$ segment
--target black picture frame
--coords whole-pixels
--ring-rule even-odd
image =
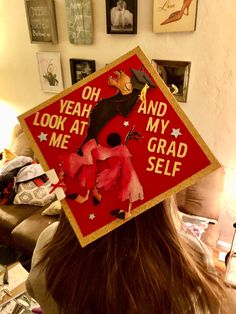
[[[186,102],[187,100],[189,82],[191,63],[190,61],[180,61],[162,60],[152,59],[152,64],[175,97],[177,101],[182,102]]]
[[[95,60],[87,59],[81,59],[71,58],[70,61],[71,76],[72,84],[74,84],[86,77],[92,73],[96,71],[96,64]]]
[[[106,18],[107,34],[136,34],[137,32],[137,0],[106,0]]]
[[[30,38],[31,43],[47,43],[58,44],[58,35],[56,22],[55,5],[54,0],[25,0],[25,4],[26,14],[29,32]]]

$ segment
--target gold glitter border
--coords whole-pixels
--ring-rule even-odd
[[[151,75],[155,81],[155,82],[162,91],[169,103],[183,122],[208,158],[211,164],[178,184],[174,187],[159,195],[142,205],[133,209],[131,218],[126,220],[121,220],[117,219],[92,233],[84,237],[73,214],[66,200],[62,200],[63,209],[82,247],[83,247],[110,232],[116,228],[127,222],[134,217],[144,212],[156,204],[185,188],[193,184],[201,178],[207,175],[221,166],[189,119],[182,109],[161,78],[139,46],[132,50],[101,69],[91,74],[87,77],[80,81],[39,105],[19,116],[18,119],[30,143],[35,154],[45,171],[50,170],[47,162],[33,138],[33,137],[25,121],[26,118],[38,111],[59,100],[68,94],[74,91],[93,80],[117,65],[118,65],[132,56],[137,55]]]

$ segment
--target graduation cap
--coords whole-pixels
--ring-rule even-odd
[[[131,68],[130,71],[132,72],[133,76],[131,77],[131,81],[134,89],[142,90],[145,85],[146,84],[152,87],[153,88],[155,88],[155,84],[154,83],[146,73],[142,71]]]
[[[23,114],[19,118],[23,128],[29,138],[36,155],[45,170],[56,171],[55,180],[47,173],[53,187],[57,189],[63,183],[66,187],[67,198],[63,202],[63,208],[82,246],[85,246],[118,227],[172,195],[189,186],[219,167],[220,165],[178,104],[168,88],[138,46],[112,63],[85,78],[43,103]],[[108,83],[109,74],[117,68],[130,73],[134,91],[127,95],[113,94],[114,90]],[[90,125],[95,129],[95,124],[92,120],[89,112],[101,104],[114,110],[109,111],[110,117],[99,130],[97,143],[94,138],[84,144]],[[146,83],[151,88],[146,89],[147,96],[146,101],[142,102],[141,95]],[[137,101],[128,114],[123,115],[124,110],[131,105],[133,100]],[[83,144],[83,157],[76,153],[76,149]],[[104,123],[106,112],[103,108],[101,119]],[[107,140],[112,137],[113,143]],[[119,135],[123,141],[119,142]]]

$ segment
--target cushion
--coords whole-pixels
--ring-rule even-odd
[[[176,196],[177,202],[179,209],[186,213],[190,214],[204,217],[218,220],[222,204],[221,203],[224,181],[224,168],[222,167],[202,178],[191,186],[180,192]]]
[[[53,215],[51,216],[56,215],[60,214],[62,206],[61,207],[61,202],[59,200],[55,200],[57,201],[52,202],[47,208],[43,210],[41,214],[44,215],[49,215],[49,216],[51,215]]]
[[[16,244],[27,251],[32,253],[36,244],[36,242],[41,232],[50,224],[58,220],[60,216],[43,216],[42,217],[41,212],[42,209],[38,211],[31,215],[19,224],[12,232],[12,236]]]
[[[12,230],[21,222],[26,218],[36,211],[40,209],[40,207],[36,206],[27,206],[25,205],[24,207],[16,205],[10,204],[12,205],[1,205],[0,208],[0,223],[1,227],[5,227],[3,228],[7,230]]]
[[[45,174],[45,173],[41,165],[36,163],[32,163],[34,164],[27,165],[21,168],[18,172],[16,178],[16,183],[25,182],[23,181],[28,181],[41,176]]]
[[[34,154],[32,149],[26,136],[23,132],[23,131],[20,125],[18,124],[17,124],[14,129],[12,135],[12,141],[11,145],[10,150],[18,156],[27,156],[33,158]]]
[[[12,131],[11,138],[12,144],[16,139],[23,131],[23,130],[20,124],[19,123],[15,125]]]
[[[53,189],[49,180],[43,184],[39,186],[37,186],[33,180],[27,182],[21,183],[18,184],[16,195],[14,199],[14,204],[26,204],[30,205],[43,206],[50,203],[55,200],[56,197],[54,192],[52,193],[49,192]]]
[[[0,174],[6,174],[15,169],[20,168],[32,162],[32,158],[23,156],[18,156],[12,160],[9,161],[4,164],[0,169]]]

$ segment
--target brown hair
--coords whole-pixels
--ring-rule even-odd
[[[206,313],[209,309],[212,313],[214,305],[218,309],[222,292],[220,283],[214,272],[204,263],[204,253],[198,251],[190,243],[180,236],[173,222],[171,209],[162,202],[142,214],[134,218],[120,227],[85,247],[82,249],[66,217],[62,215],[58,228],[52,240],[44,249],[44,256],[41,262],[46,269],[47,289],[57,302],[62,313],[77,314],[140,313],[144,314],[169,313],[179,314],[184,313],[195,313],[197,307],[199,313]]]

